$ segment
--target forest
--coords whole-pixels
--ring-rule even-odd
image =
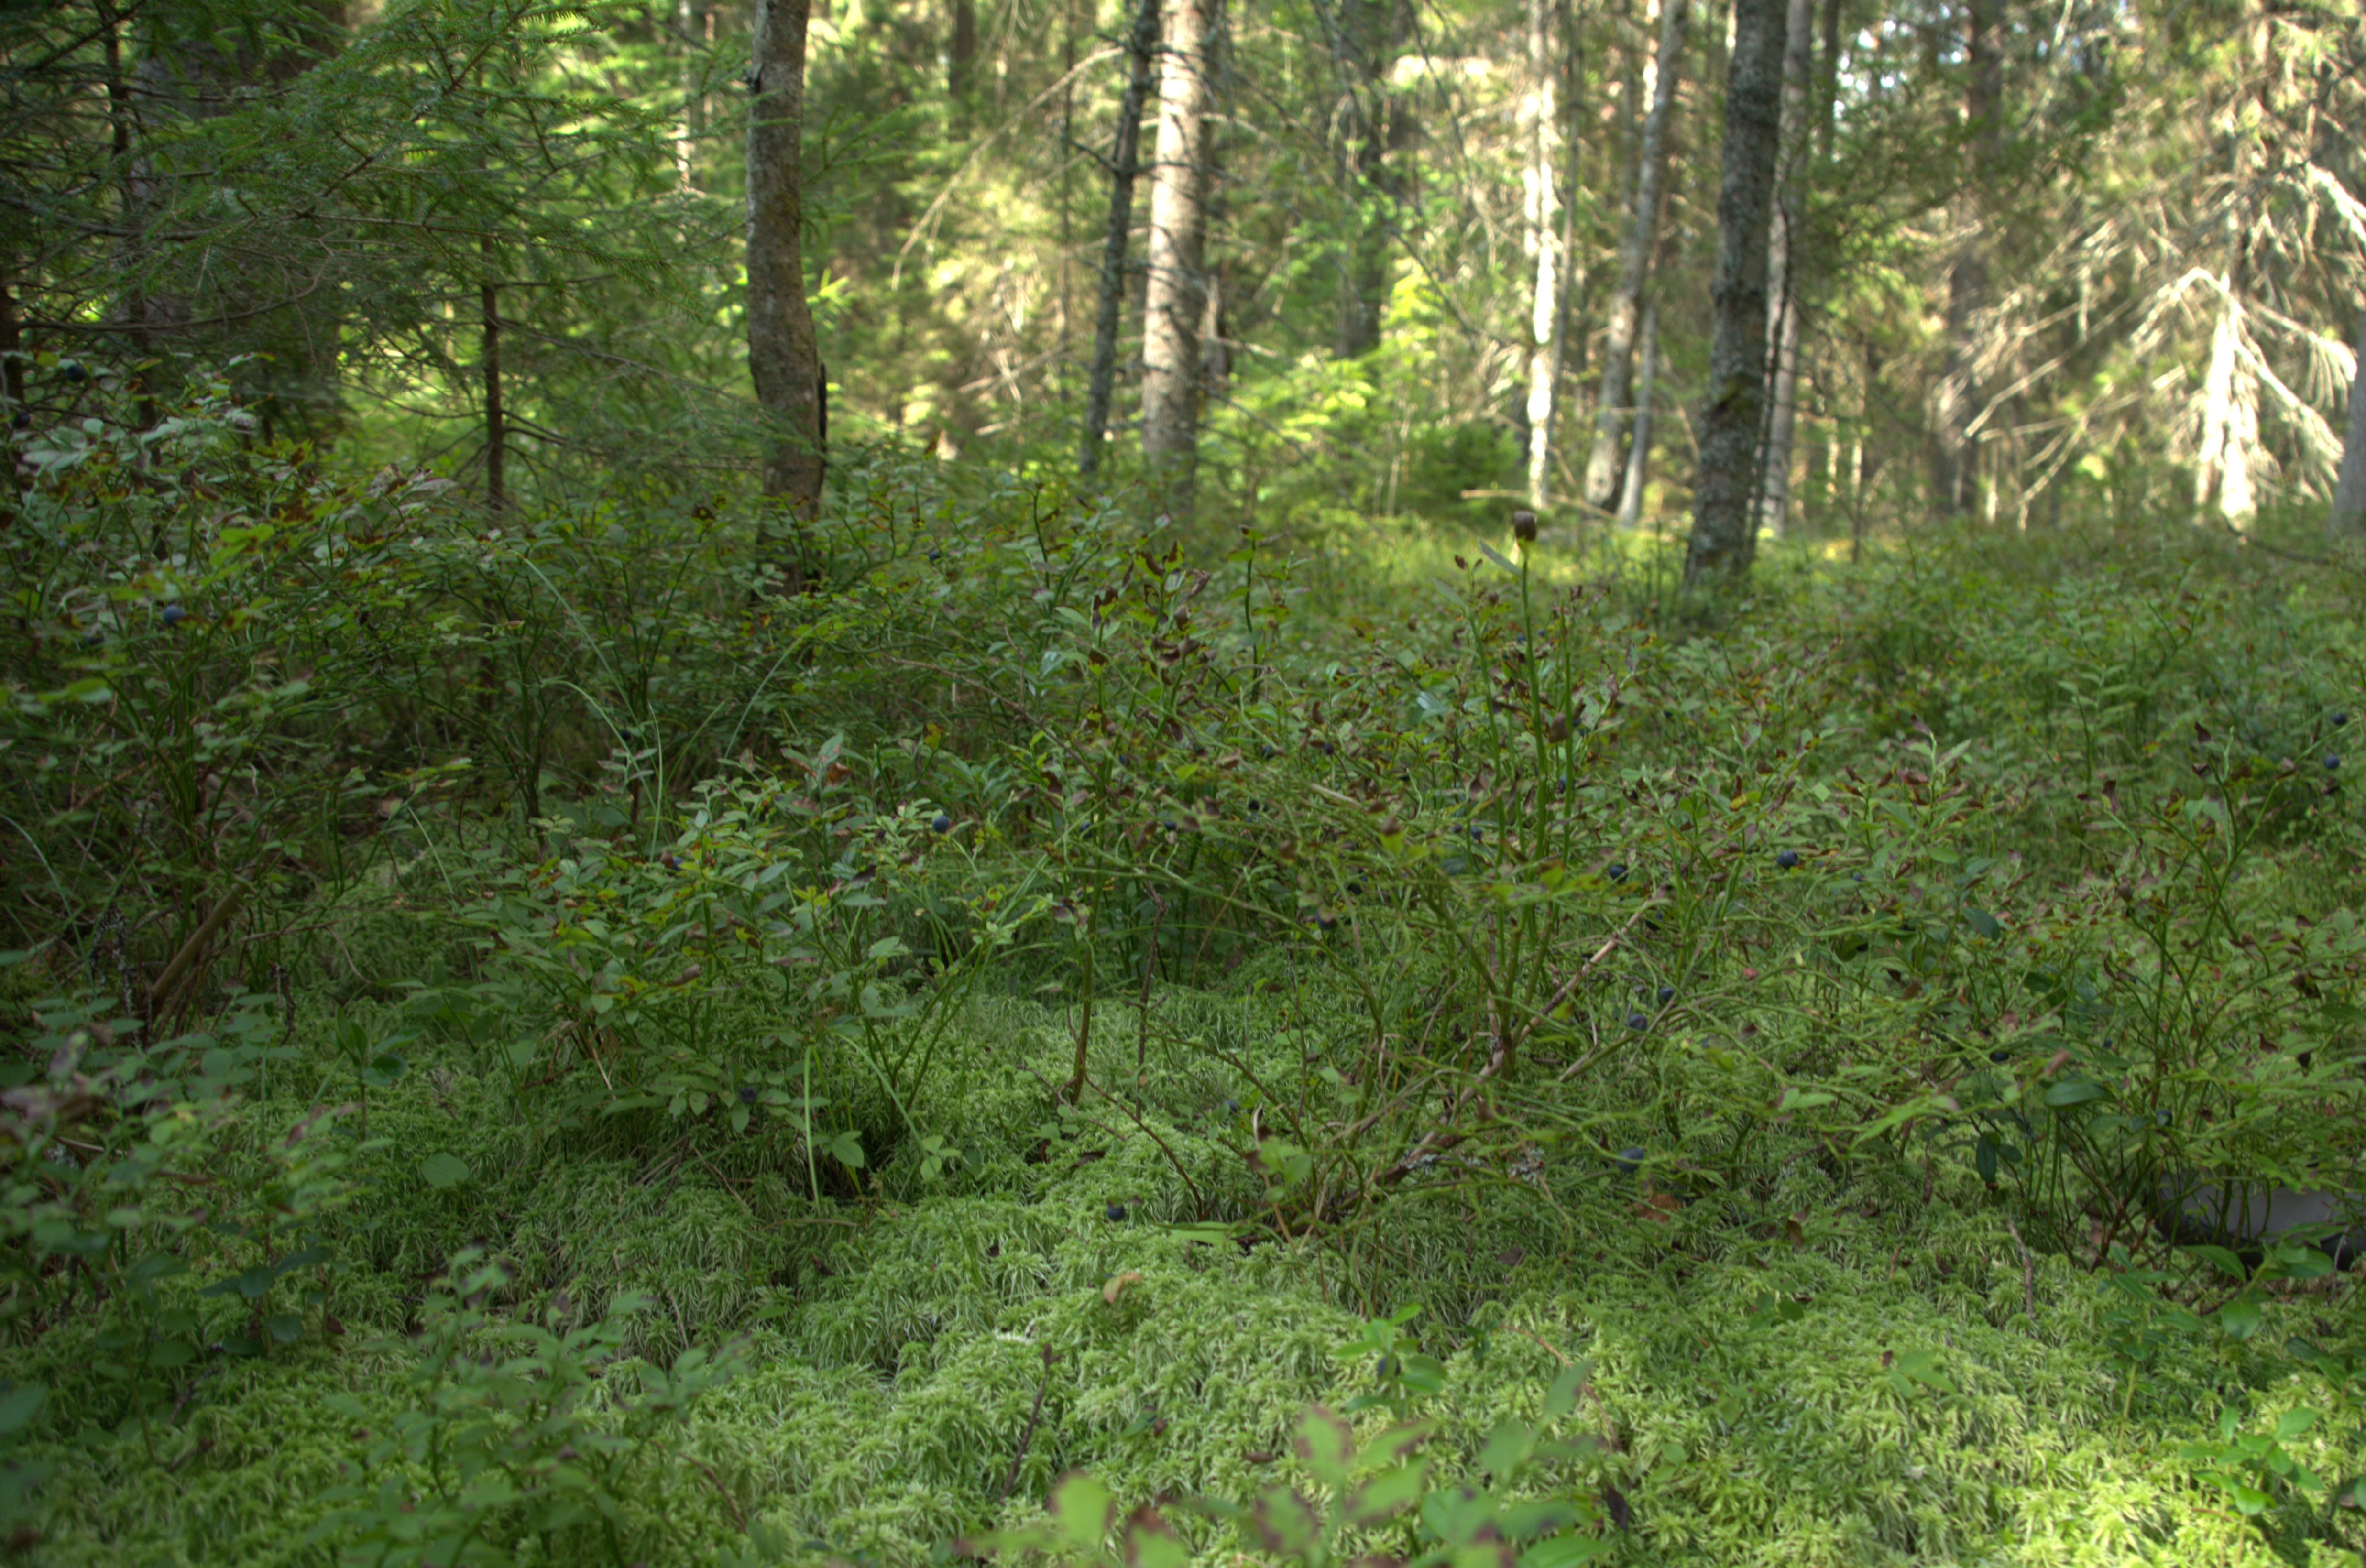
[[[2348,790],[2366,672],[2366,12],[2322,0],[0,0],[0,1564],[1011,1566],[2366,1565],[2366,812]]]

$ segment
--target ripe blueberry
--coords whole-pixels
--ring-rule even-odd
[[[2349,714],[2345,711],[2337,711],[2331,717],[2331,722],[2337,727],[2341,727],[2346,725],[2349,720]]]
[[[1628,1027],[1631,1030],[1640,1031],[1648,1028],[1650,1021],[1646,1015],[1639,1012],[1635,1012],[1628,1014],[1626,1021]]]
[[[1605,875],[1615,883],[1623,881],[1628,874],[1628,868],[1623,863],[1613,862],[1605,868]]]
[[[164,605],[160,612],[160,618],[165,625],[175,625],[186,618],[186,610],[183,606],[175,603]]]
[[[1796,868],[1800,864],[1800,857],[1796,850],[1786,848],[1779,853],[1776,857],[1778,867],[1785,869]]]
[[[2323,766],[2328,770],[2337,770],[2341,763],[2338,756],[2329,754],[2323,758]]]
[[[1676,994],[1675,988],[1668,985],[1663,985],[1659,988],[1658,994],[1658,1002],[1663,1005],[1673,1002]]]
[[[1127,1209],[1125,1204],[1113,1202],[1106,1206],[1105,1213],[1107,1219],[1113,1221],[1123,1221],[1127,1216]]]
[[[941,834],[950,831],[952,821],[946,813],[939,812],[931,819],[930,827],[936,833]]]
[[[1614,1163],[1620,1174],[1631,1175],[1636,1172],[1646,1157],[1646,1152],[1641,1147],[1628,1147],[1618,1151]]]
[[[753,1105],[759,1098],[759,1091],[754,1085],[743,1085],[738,1090],[738,1099],[743,1105]]]

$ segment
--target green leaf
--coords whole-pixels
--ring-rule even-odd
[[[1276,1484],[1262,1491],[1248,1510],[1243,1524],[1265,1550],[1287,1556],[1309,1556],[1320,1538],[1320,1519],[1313,1505],[1284,1485]]]
[[[1498,1517],[1497,1525],[1504,1535],[1515,1542],[1533,1540],[1572,1529],[1580,1522],[1581,1516],[1575,1505],[1565,1499],[1555,1498],[1514,1503],[1504,1506]]]
[[[1146,1504],[1134,1510],[1126,1522],[1121,1545],[1121,1556],[1128,1568],[1186,1568],[1191,1554],[1155,1508]]]
[[[1499,552],[1482,541],[1477,543],[1477,547],[1482,555],[1493,564],[1507,572],[1518,575],[1520,569]]]
[[[1303,1413],[1299,1428],[1292,1439],[1292,1448],[1314,1476],[1326,1486],[1335,1488],[1344,1484],[1351,1476],[1355,1453],[1352,1429],[1346,1420],[1322,1405],[1313,1405]]]
[[[1063,1538],[1076,1554],[1097,1556],[1118,1515],[1114,1496],[1097,1479],[1079,1472],[1070,1472],[1055,1484],[1047,1506]]]
[[[1558,1419],[1574,1410],[1590,1369],[1590,1363],[1580,1362],[1562,1369],[1549,1388],[1543,1406],[1543,1418],[1549,1422]]]
[[[2054,1108],[2065,1108],[2110,1097],[2112,1091],[2104,1085],[2090,1080],[2075,1079],[2056,1083],[2045,1092],[2042,1098],[2043,1104]]]
[[[2247,1272],[2239,1259],[2231,1251],[2225,1248],[2208,1244],[2195,1244],[2183,1249],[2213,1265],[2222,1272],[2237,1281],[2247,1279]]]
[[[1380,1523],[1415,1503],[1426,1489],[1428,1462],[1424,1461],[1381,1472],[1359,1484],[1347,1494],[1342,1503],[1342,1518],[1353,1527],[1365,1528]]]
[[[1527,1462],[1535,1446],[1535,1437],[1525,1423],[1508,1417],[1497,1424],[1485,1442],[1478,1460],[1478,1469],[1500,1487]]]
[[[2318,1418],[2318,1413],[2313,1409],[2299,1408],[2283,1412],[2279,1417],[2275,1436],[2278,1442],[2288,1442],[2312,1429]]]
[[[1614,1542],[1605,1538],[1568,1533],[1539,1541],[1520,1553],[1518,1568],[1577,1568],[1609,1551]]]
[[[2248,1296],[2242,1296],[2223,1305],[2214,1316],[2224,1334],[2237,1341],[2247,1341],[2256,1334],[2262,1322],[2262,1310],[2259,1301]]]
[[[20,1431],[33,1420],[46,1402],[49,1391],[40,1383],[26,1383],[9,1387],[0,1394],[0,1438],[6,1438]]]
[[[439,1190],[448,1190],[468,1182],[471,1178],[470,1169],[465,1161],[448,1153],[438,1153],[422,1159],[418,1167],[420,1176],[431,1187]]]

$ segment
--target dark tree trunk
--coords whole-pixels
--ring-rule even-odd
[[[500,355],[499,289],[490,280],[480,286],[483,396],[485,428],[484,468],[486,502],[489,511],[499,513],[505,506],[505,465],[506,435]]]
[[[973,83],[978,42],[975,0],[952,0],[948,52],[948,92],[958,102],[969,95]]]
[[[1699,465],[1685,581],[1739,577],[1749,569],[1754,547],[1754,495],[1765,397],[1768,247],[1779,136],[1786,0],[1736,0],[1734,42],[1728,71],[1708,385],[1698,425]]]
[[[1138,162],[1140,127],[1158,44],[1159,0],[1140,0],[1127,40],[1129,77],[1120,106],[1110,165],[1111,186],[1099,286],[1093,356],[1079,464],[1080,474],[1088,479],[1097,473],[1109,427],[1115,380],[1118,332],[1122,304]]]
[[[1222,0],[1169,0],[1165,21],[1158,138],[1147,252],[1149,274],[1145,306],[1143,446],[1155,505],[1177,522],[1188,522],[1193,511],[1201,385],[1200,327],[1207,307],[1202,274],[1209,190],[1208,123]]]
[[[1980,199],[1994,168],[2000,144],[2003,86],[2001,51],[2002,0],[1966,0],[1966,19],[1968,68],[1964,112],[1972,150],[1972,174],[1956,204],[1957,248],[1949,266],[1944,356],[1934,398],[1930,464],[1935,502],[1944,512],[1959,516],[1972,510],[1979,488],[1971,449],[1970,427],[1979,398],[1974,338],[1979,315],[1989,303],[1989,283]]]
[[[1619,274],[1612,299],[1605,343],[1596,428],[1583,479],[1583,503],[1595,513],[1607,510],[1618,492],[1622,469],[1621,446],[1632,412],[1629,380],[1636,333],[1642,311],[1666,184],[1670,129],[1683,60],[1687,0],[1664,0],[1653,95],[1639,140],[1635,181],[1618,252]]]
[[[825,391],[815,329],[805,290],[802,260],[801,129],[808,0],[756,0],[747,156],[748,352],[755,398],[772,429],[762,467],[761,493],[778,503],[781,515],[771,521],[762,566],[786,592],[802,592],[811,585],[816,566],[810,529],[818,515],[825,467]]]
[[[1628,452],[1623,486],[1618,503],[1617,525],[1628,531],[1639,526],[1643,491],[1647,483],[1658,343],[1658,307],[1655,299],[1646,303],[1640,331],[1638,369],[1633,395],[1635,404],[1633,431]]]
[[[1408,14],[1399,0],[1341,0],[1334,48],[1340,96],[1335,133],[1339,185],[1348,207],[1340,252],[1334,353],[1340,360],[1358,357],[1379,345],[1387,287],[1389,240],[1382,210],[1394,205],[1402,194],[1389,166],[1389,155],[1403,147],[1410,115],[1388,95],[1386,79]]]

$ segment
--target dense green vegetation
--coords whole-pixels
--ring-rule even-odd
[[[2366,406],[2349,342],[2366,239],[2355,146],[2366,31],[2343,6],[1349,0],[524,5],[522,0],[80,0],[0,9],[0,1562],[47,1564],[2344,1564],[2366,1549],[2366,1333],[2356,1303],[2366,1083],[2366,821],[2352,789],[2366,703]],[[2331,1217],[2264,1238],[2231,1213],[2266,1193],[2330,1194]]]
[[[53,465],[22,497],[13,559],[42,607],[16,623],[10,823],[22,844],[9,967],[8,1460],[17,1551],[40,1562],[403,1562],[503,1561],[918,1561],[958,1534],[1030,1516],[1061,1472],[1086,1467],[1126,1506],[1307,1479],[1289,1439],[1306,1406],[1431,1423],[1425,1483],[1566,1503],[1548,1560],[1873,1562],[2330,1562],[2366,1452],[2351,1284],[2300,1246],[2263,1260],[2163,1245],[2146,1215],[2149,1177],[2345,1171],[2358,1138],[2359,812],[2340,786],[2362,646],[2357,578],[2190,533],[2123,529],[1765,562],[1747,602],[1672,594],[1665,563],[1367,533],[1317,550],[1254,540],[1205,565],[1097,501],[924,463],[847,474],[830,593],[750,601],[722,517],[625,494],[490,525],[433,485],[348,485],[254,449],[201,403],[164,440],[178,486],[130,487],[101,455]],[[1452,1520],[1417,1508],[1340,1542],[1412,1551]],[[1554,1445],[1517,1472],[1481,1450],[1515,1417]],[[1232,1529],[1167,1506],[1186,1542],[1215,1551]]]

